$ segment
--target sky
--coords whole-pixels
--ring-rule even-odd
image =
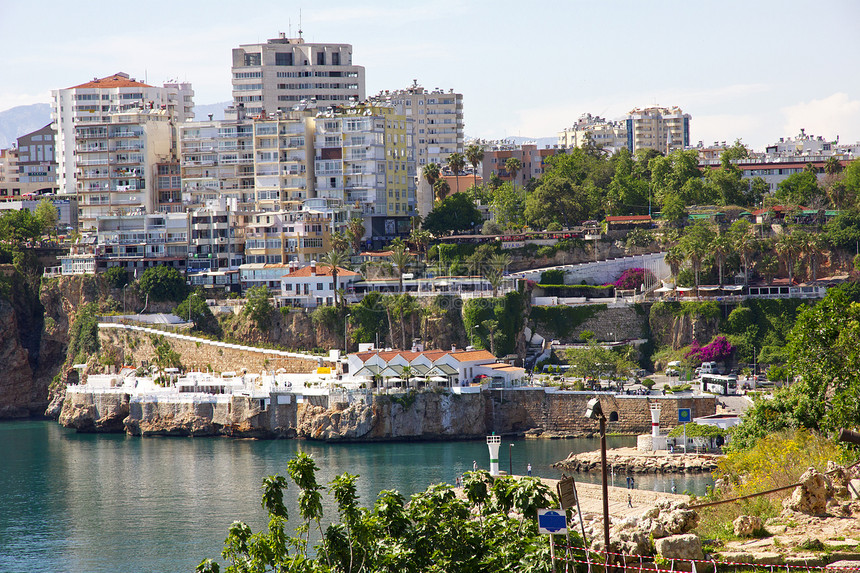
[[[0,111],[16,106],[50,101],[50,91],[122,71],[156,86],[170,79],[192,82],[197,105],[231,100],[230,71],[231,49],[241,44],[262,42],[283,32],[296,37],[300,12],[304,41],[353,44],[353,63],[366,67],[367,95],[409,86],[415,78],[426,88],[452,89],[464,95],[465,136],[489,139],[554,136],[586,112],[615,120],[638,106],[678,106],[691,115],[691,143],[740,140],[758,150],[782,137],[796,136],[800,131],[845,143],[860,142],[860,76],[855,69],[860,47],[860,1],[835,0],[825,3],[790,0],[647,0],[545,0],[540,2],[437,0],[430,2],[367,0],[313,2],[293,0],[238,2],[183,0],[151,0],[129,3],[88,0],[43,0],[27,2],[0,0],[0,35],[6,47],[0,61]]]

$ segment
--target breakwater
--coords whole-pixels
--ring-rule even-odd
[[[587,437],[597,434],[597,423],[584,417],[588,400],[598,397],[608,418],[607,430],[614,433],[635,434],[650,432],[650,403],[657,401],[662,405],[661,425],[668,429],[676,424],[678,408],[691,408],[693,418],[715,413],[716,400],[713,396],[679,397],[617,395],[612,393],[564,392],[551,388],[528,387],[463,393],[441,390],[395,394],[378,394],[368,391],[305,394],[300,390],[272,393],[264,397],[195,394],[131,395],[109,389],[92,389],[81,386],[68,388],[59,419],[62,425],[83,432],[124,432],[131,435],[226,436],[265,438],[300,438],[328,441],[377,441],[407,439],[462,439],[479,438],[492,432],[539,437]]]

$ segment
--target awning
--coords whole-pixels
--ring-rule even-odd
[[[716,291],[720,289],[720,286],[714,285],[708,285],[706,286],[700,286],[699,285],[698,290],[703,291]]]
[[[721,287],[722,290],[730,292],[736,292],[740,291],[745,287],[742,285],[726,285]]]
[[[674,292],[675,288],[664,287],[666,286],[659,288],[654,291],[655,292],[659,293]]]
[[[694,287],[679,287],[681,286],[675,288],[679,292],[686,292],[693,291],[694,289]]]

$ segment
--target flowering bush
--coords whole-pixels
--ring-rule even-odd
[[[641,268],[628,268],[621,275],[614,283],[610,283],[618,289],[629,290],[634,290],[639,289],[642,284],[646,283],[646,279],[651,282],[655,280],[653,275],[649,270]]]
[[[716,336],[707,346],[701,346],[694,340],[690,351],[686,353],[685,357],[694,359],[700,362],[716,362],[724,360],[730,356],[734,349],[725,336]]]

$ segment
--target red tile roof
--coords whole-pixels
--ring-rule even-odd
[[[324,265],[317,264],[317,267],[307,266],[299,269],[285,275],[281,278],[301,278],[314,276],[323,277],[332,276],[331,267]],[[359,276],[359,273],[338,267],[338,278],[354,276]],[[314,271],[312,274],[312,268]]]
[[[608,216],[604,219],[608,222],[627,222],[648,221],[652,220],[650,215],[635,215],[633,216]]]
[[[472,350],[470,351],[460,351],[450,352],[450,355],[456,360],[460,362],[479,360],[496,360],[496,358],[493,354],[486,350]]]
[[[89,82],[68,88],[68,89],[89,88],[111,88],[134,87],[153,87],[147,84],[130,79],[128,75],[123,73],[119,73],[99,79],[95,79]]]

